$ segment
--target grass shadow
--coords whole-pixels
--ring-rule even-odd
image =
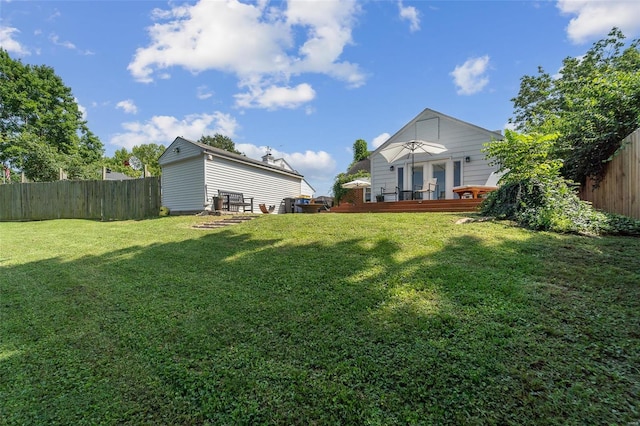
[[[0,392],[5,398],[7,423],[45,423],[68,422],[184,424],[274,423],[279,424],[339,423],[344,424],[543,424],[635,421],[638,411],[638,268],[628,265],[639,249],[633,240],[572,237],[503,230],[499,224],[471,225],[439,233],[427,215],[406,216],[367,233],[341,230],[331,237],[308,237],[316,224],[310,218],[265,220],[259,224],[195,235],[180,241],[127,246],[98,255],[89,255],[71,260],[59,257],[2,267],[1,296]],[[588,254],[591,263],[604,265],[585,276],[578,260]],[[482,226],[491,228],[496,238],[486,239]],[[292,236],[302,224],[307,233]]]

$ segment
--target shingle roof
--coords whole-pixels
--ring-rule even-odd
[[[347,172],[347,174],[354,174],[359,171],[365,171],[370,173],[371,171],[371,163],[370,158],[366,158],[364,159],[359,161],[352,165]]]
[[[111,170],[107,170],[105,174],[105,180],[126,180],[135,179],[123,173],[110,171]]]
[[[302,177],[300,173],[295,170],[289,170],[279,166],[270,164],[259,160],[252,159],[244,155],[236,154],[219,148],[213,147],[209,145],[189,140],[183,137],[178,137],[185,141],[195,145],[203,149],[204,151],[212,153],[216,155],[251,164],[276,170],[276,171],[289,173],[295,175]]]

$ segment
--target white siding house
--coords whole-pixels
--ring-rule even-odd
[[[426,108],[379,147],[370,155],[371,169],[372,193],[376,195],[384,193],[397,195],[386,195],[385,200],[390,201],[403,196],[410,196],[411,192],[426,188],[429,179],[437,179],[433,193],[424,193],[424,198],[439,199],[449,199],[458,198],[451,188],[463,185],[484,185],[495,168],[490,167],[481,150],[486,142],[503,139],[501,132],[491,131]],[[411,154],[390,163],[379,153],[388,145],[395,142],[404,142],[412,140],[422,140],[442,144],[448,149],[444,153],[433,155],[416,153],[414,159],[414,180],[412,189]]]
[[[254,213],[260,213],[259,204],[275,206],[275,213],[284,213],[283,198],[297,198],[301,195],[311,197],[314,190],[297,171],[293,170],[283,159],[273,159],[270,154],[265,155],[262,161],[255,160],[223,150],[188,140],[182,137],[177,137],[159,158],[159,163],[162,169],[161,185],[162,189],[162,204],[175,214],[201,212],[219,190],[243,193],[245,197],[254,197]]]

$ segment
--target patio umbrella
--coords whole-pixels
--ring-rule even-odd
[[[371,182],[369,180],[365,179],[358,179],[342,184],[342,188],[348,189],[359,188],[369,187],[371,186]]]
[[[437,154],[447,151],[447,148],[440,144],[421,140],[412,140],[405,142],[395,142],[390,144],[381,150],[380,153],[389,163],[393,162],[402,157],[410,154],[412,159],[411,176],[411,191],[413,191],[414,169],[414,157],[416,152],[421,153],[425,153],[430,155]]]

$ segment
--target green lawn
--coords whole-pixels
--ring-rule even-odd
[[[212,218],[172,217],[143,221],[109,222],[66,220],[24,223],[0,223],[0,424],[152,424],[359,424],[398,424],[637,425],[640,420],[640,239],[616,237],[596,238],[530,232],[498,221],[455,225],[461,214],[376,214],[266,215],[247,223],[216,230],[193,229],[190,225]]]

